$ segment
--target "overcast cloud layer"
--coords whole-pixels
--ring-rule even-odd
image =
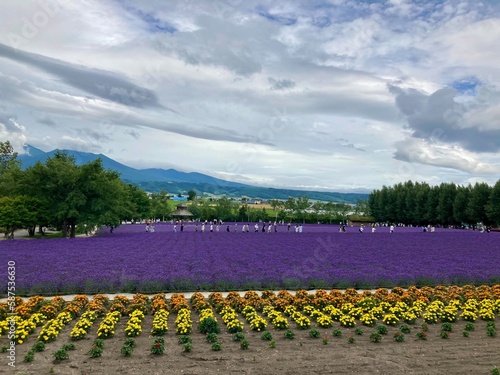
[[[496,181],[500,174],[500,2],[493,0],[416,0],[244,1],[240,0],[192,1],[2,0],[0,7],[0,140],[10,140],[20,153],[25,143],[46,151],[65,148],[104,154],[126,164],[139,168],[158,167],[200,172],[226,179],[255,185],[343,191],[363,191],[411,179],[436,184],[453,181],[458,184]]]

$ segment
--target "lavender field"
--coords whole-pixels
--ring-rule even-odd
[[[116,292],[136,292],[286,288],[369,288],[416,285],[500,283],[500,233],[480,233],[476,231],[437,229],[435,233],[424,233],[418,228],[398,228],[391,235],[388,228],[380,227],[372,234],[368,227],[362,235],[356,228],[348,228],[348,233],[339,233],[338,226],[318,225],[305,225],[303,233],[287,232],[286,226],[280,226],[277,233],[254,233],[252,224],[249,233],[241,233],[241,223],[235,233],[233,223],[228,234],[225,225],[221,227],[221,232],[195,232],[194,225],[187,225],[182,233],[174,233],[172,224],[158,224],[154,233],[146,233],[143,225],[123,225],[111,233],[104,231],[91,238],[0,241],[2,264],[13,259],[16,263],[16,286],[18,294],[36,294]],[[1,289],[6,290],[5,280]]]

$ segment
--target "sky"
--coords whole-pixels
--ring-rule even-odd
[[[372,190],[410,180],[436,185],[446,181],[463,185],[484,181],[493,185],[500,174],[500,0],[342,0],[264,1],[223,0],[215,1],[159,0],[2,0],[0,6],[0,140],[9,140],[20,154],[27,143],[43,150],[68,149],[102,154],[135,168],[171,168],[204,173],[227,180],[259,186],[351,192]]]

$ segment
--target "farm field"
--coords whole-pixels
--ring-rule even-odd
[[[432,287],[368,291],[361,293],[349,288],[346,292],[317,290],[314,294],[303,290],[293,294],[286,291],[230,293],[225,297],[215,291],[207,297],[195,292],[189,300],[177,293],[167,300],[164,294],[149,296],[137,294],[130,298],[118,296],[111,300],[101,294],[91,298],[81,295],[68,302],[59,297],[54,298],[32,297],[27,301],[16,300],[16,369],[19,374],[59,373],[64,374],[120,373],[173,374],[237,373],[276,374],[330,373],[341,374],[405,373],[416,374],[489,374],[500,361],[500,339],[496,334],[496,322],[500,313],[500,286]],[[5,320],[7,307],[6,303],[0,305],[0,347],[8,348],[9,323]],[[11,368],[1,366],[0,373],[13,373]]]
[[[490,374],[493,368],[500,365],[500,343],[496,326],[500,312],[500,268],[499,234],[437,228],[435,233],[422,233],[420,228],[397,228],[393,234],[385,227],[378,227],[376,234],[347,227],[347,233],[339,233],[338,226],[304,225],[302,234],[279,225],[277,233],[241,232],[242,223],[230,223],[230,233],[222,226],[219,232],[196,232],[194,224],[186,224],[182,234],[170,224],[157,224],[154,233],[146,233],[143,225],[127,225],[86,238],[2,241],[2,260],[16,262],[16,294],[30,297],[15,299],[15,325],[6,302],[0,303],[0,347],[5,351],[0,373],[13,373],[6,363],[9,352],[9,333],[15,332],[16,373],[105,374],[180,374],[234,373],[251,374],[374,374],[445,374]],[[55,295],[85,293],[68,301]],[[109,299],[101,293],[133,293]],[[196,292],[188,300],[182,292],[208,290],[204,294]],[[215,336],[206,333],[215,326],[219,327]],[[267,341],[262,339],[263,332],[269,332]]]
[[[172,224],[158,224],[154,233],[146,233],[143,225],[123,225],[112,232],[103,231],[90,238],[2,241],[1,261],[13,260],[16,264],[16,287],[17,295],[140,292],[145,293],[168,292],[282,289],[345,289],[351,287],[363,289],[375,289],[379,287],[438,285],[491,284],[500,282],[500,234],[438,228],[435,233],[423,233],[420,228],[398,228],[391,234],[388,227],[380,227],[372,234],[367,227],[364,233],[359,233],[356,228],[348,228],[346,233],[339,233],[338,226],[320,225],[304,225],[303,233],[296,233],[293,225],[289,233],[286,226],[279,226],[276,233],[254,232],[251,224],[249,233],[241,233],[242,224],[230,223],[230,232],[225,231],[226,225],[221,226],[220,232],[195,232],[194,224],[186,224],[184,231],[174,233]],[[1,289],[6,290],[5,278]]]

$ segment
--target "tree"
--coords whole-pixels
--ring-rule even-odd
[[[498,180],[492,189],[486,209],[489,221],[497,226],[500,225],[500,180]]]
[[[150,195],[151,216],[155,218],[162,218],[163,221],[166,216],[167,218],[172,213],[172,209],[168,202],[169,200],[168,193],[164,190],[162,190],[158,193],[154,193]]]
[[[484,183],[476,183],[472,189],[470,194],[469,203],[467,207],[467,213],[471,220],[474,224],[478,223],[489,224],[489,219],[486,213],[486,207],[489,201],[491,193],[491,188],[488,184]]]
[[[9,197],[4,197],[0,198],[0,227],[5,228],[5,236],[9,238],[14,238],[14,233],[17,229],[26,228],[32,226],[36,223],[36,217],[34,213],[30,211],[30,198],[26,196],[18,196],[13,198]]]
[[[320,214],[320,212],[324,210],[324,203],[319,201],[317,201],[310,207],[313,209],[315,217],[315,221],[321,221],[319,220]]]
[[[294,216],[296,209],[296,202],[294,198],[292,197],[288,197],[288,198],[284,203],[284,207],[290,218],[290,221],[293,221]]]
[[[296,210],[299,218],[302,218],[302,221],[305,222],[306,211],[310,206],[311,205],[309,199],[305,196],[299,196],[296,201]]]
[[[464,223],[469,224],[473,224],[473,222],[468,214],[468,206],[470,197],[471,189],[470,185],[466,187],[458,186],[453,205],[453,214],[455,221],[462,224]]]
[[[17,151],[16,153],[8,140],[4,142],[0,142],[0,196],[14,196],[19,194],[19,190],[22,173],[20,166],[21,164],[19,160],[17,160]]]
[[[275,221],[277,221],[278,215],[278,210],[284,205],[283,202],[277,199],[272,199],[268,201],[270,202],[269,203],[275,212]]]
[[[188,195],[187,200],[190,201],[194,201],[196,198],[197,194],[195,190],[192,189],[188,191]]]
[[[125,219],[132,220],[138,220],[143,219],[149,217],[151,210],[151,201],[148,196],[146,192],[138,187],[131,184],[129,184],[125,187],[126,193],[126,197],[125,199],[127,203]]]

